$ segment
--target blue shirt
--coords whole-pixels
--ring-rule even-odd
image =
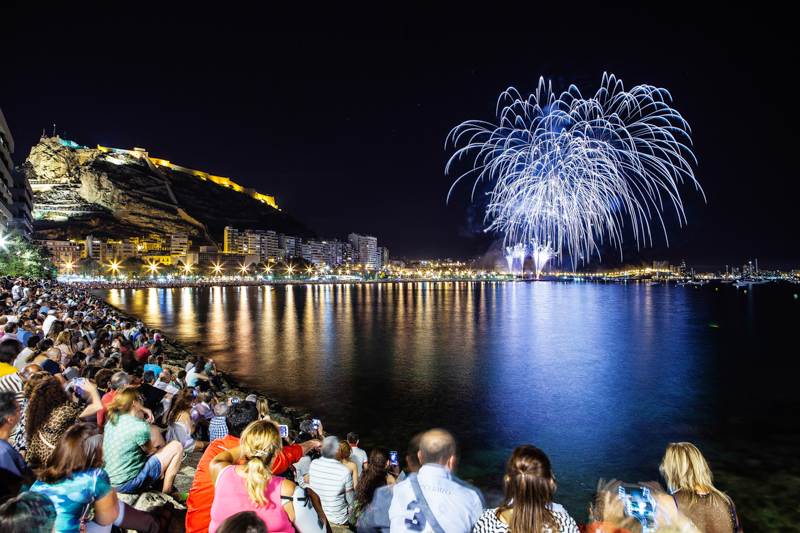
[[[19,329],[17,333],[17,337],[23,345],[23,347],[27,347],[27,341],[32,335],[33,334],[27,331],[28,330]]]
[[[417,476],[422,492],[438,523],[446,533],[470,533],[483,512],[483,499],[478,490],[460,481],[442,466],[435,464],[427,464],[422,466]],[[411,513],[417,508],[415,495],[408,479],[394,486],[394,493],[389,510],[390,528],[391,533],[416,533],[433,531],[421,512]],[[419,524],[415,526],[409,521],[412,515]]]
[[[158,378],[158,377],[162,371],[162,369],[160,366],[151,364],[146,364],[144,367],[144,372],[151,371],[151,369],[154,373],[156,378]]]
[[[101,499],[110,493],[111,487],[107,473],[100,468],[96,468],[77,473],[54,484],[50,484],[36,481],[29,491],[38,492],[48,496],[55,506],[57,514],[55,529],[60,533],[78,533],[81,518],[95,501]]]
[[[4,439],[0,439],[0,498],[7,495],[16,496],[16,493],[12,494],[11,488],[18,489],[17,485],[27,474],[32,478],[32,473],[19,452]]]

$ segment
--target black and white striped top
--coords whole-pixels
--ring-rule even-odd
[[[473,533],[508,533],[509,530],[508,525],[498,519],[496,514],[497,508],[485,510],[471,532]],[[558,524],[560,533],[579,533],[578,527],[575,521],[565,512],[552,512],[553,516]],[[550,527],[545,525],[542,533],[554,533]]]
[[[353,480],[350,470],[345,466],[336,460],[323,457],[312,461],[309,470],[309,486],[319,496],[321,505],[329,521],[335,524],[346,524],[348,513],[348,504],[346,498],[346,492],[353,489]]]

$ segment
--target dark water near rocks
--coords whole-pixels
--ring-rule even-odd
[[[503,464],[513,447],[527,442],[545,450],[552,460],[559,485],[557,499],[579,520],[585,519],[585,506],[600,477],[633,481],[658,479],[658,465],[668,442],[691,441],[699,446],[709,459],[719,487],[738,503],[746,529],[795,531],[800,521],[800,424],[797,382],[800,331],[800,286],[774,283],[745,290],[726,285],[687,287],[628,284],[495,283],[487,282],[159,289],[96,291],[99,296],[207,357],[248,386],[321,418],[328,432],[342,436],[353,430],[360,432],[364,448],[384,444],[403,453],[408,439],[419,430],[440,426],[454,430],[464,450],[459,475],[483,487],[490,504],[499,495]]]

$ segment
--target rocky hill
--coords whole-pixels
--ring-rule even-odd
[[[107,152],[78,146],[55,137],[40,139],[21,168],[30,180],[34,193],[34,227],[37,237],[43,239],[82,239],[89,233],[99,238],[120,239],[138,235],[185,233],[197,244],[222,243],[225,225],[242,229],[263,229],[296,236],[313,237],[314,233],[287,214],[249,195],[192,174],[176,170],[174,166],[155,165],[143,154]]]

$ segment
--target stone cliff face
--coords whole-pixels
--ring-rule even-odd
[[[156,167],[142,156],[136,157],[123,153],[108,153],[97,150],[64,146],[56,137],[42,140],[32,150],[22,168],[30,180],[34,195],[34,227],[39,238],[55,239],[68,238],[79,239],[90,233],[96,237],[117,239],[154,233],[164,234],[185,233],[195,242],[209,244],[222,241],[225,226],[231,225],[240,229],[261,229],[305,237],[314,236],[306,227],[280,211],[247,195],[195,176],[163,167]]]

